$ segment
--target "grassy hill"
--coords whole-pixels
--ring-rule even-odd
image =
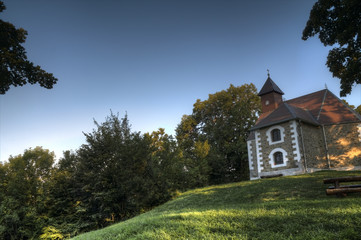
[[[87,239],[219,239],[336,239],[361,239],[361,195],[357,193],[350,194],[346,197],[326,196],[325,191],[327,186],[323,184],[323,178],[329,177],[361,175],[360,171],[348,172],[322,171],[317,173],[294,176],[251,181],[206,187],[185,192],[175,199],[146,213],[124,222],[118,223],[106,228],[77,236],[76,240]]]

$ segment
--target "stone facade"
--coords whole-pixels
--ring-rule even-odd
[[[255,131],[255,140],[248,141],[249,154],[251,152],[252,157],[250,161],[250,171],[251,179],[269,175],[281,173],[284,175],[291,175],[297,172],[303,172],[303,166],[300,139],[298,124],[295,120],[284,123],[267,128],[263,128]],[[272,142],[270,132],[274,129],[279,129],[281,132],[281,140],[276,142]],[[274,153],[277,152],[282,152],[283,156],[283,164],[275,164]],[[256,148],[256,152],[252,150]]]
[[[346,167],[361,166],[361,139],[359,135],[358,129],[361,124],[356,123],[352,124],[341,124],[337,125],[325,126],[325,132],[328,149],[328,155],[330,163],[330,167],[333,168]]]
[[[302,151],[304,155],[303,159],[306,163],[307,168],[320,169],[324,169],[328,168],[328,164],[325,152],[325,147],[322,127],[309,125],[310,124],[301,123],[299,126],[302,133],[303,142],[302,147]]]
[[[292,175],[326,169],[359,169],[361,165],[361,138],[359,130],[361,127],[360,123],[343,124],[324,126],[315,126],[293,120],[288,122],[265,128],[262,128],[255,131],[255,139],[248,141],[248,150],[251,157],[249,155],[250,173],[251,179],[256,179],[265,176],[279,174],[288,175]],[[281,141],[273,144],[270,139],[270,131],[276,128],[280,129],[283,136]],[[275,165],[272,156],[275,151],[283,152],[284,164]]]

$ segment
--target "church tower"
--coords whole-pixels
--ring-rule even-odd
[[[272,111],[278,107],[283,101],[282,99],[282,95],[284,95],[283,91],[276,85],[270,77],[269,73],[268,72],[268,77],[266,81],[258,95],[259,96],[261,97],[262,108],[262,112],[264,113]]]

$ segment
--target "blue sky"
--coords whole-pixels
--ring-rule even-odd
[[[339,95],[339,79],[332,77],[325,64],[329,48],[324,47],[316,37],[305,41],[301,40],[301,34],[315,0],[257,0],[253,1],[217,0],[134,0],[124,1],[106,0],[102,1],[86,0],[4,0],[7,9],[0,14],[0,18],[27,30],[29,34],[25,46],[29,59],[57,77],[58,82],[51,91],[36,85],[12,88],[4,95],[0,95],[0,161],[6,161],[10,155],[22,154],[25,149],[41,146],[54,152],[59,159],[64,150],[77,150],[85,141],[83,132],[89,133],[94,128],[93,119],[102,123],[112,110],[122,116],[127,112],[133,131],[150,132],[162,127],[171,135],[184,114],[190,114],[196,99],[206,100],[209,94],[226,89],[232,84],[236,86],[253,83],[259,91],[267,77],[267,69],[270,69],[271,77],[285,93],[284,98],[290,99],[328,87],[334,94]],[[357,106],[361,104],[361,87],[357,86],[346,99],[349,103]]]

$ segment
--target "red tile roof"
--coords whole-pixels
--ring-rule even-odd
[[[326,89],[306,95],[283,102],[279,107],[271,112],[265,113],[260,116],[255,126],[251,130],[257,129],[296,119],[314,125],[328,125],[344,123],[348,123],[361,122],[361,116],[356,113],[342,102],[342,101],[331,92]]]

